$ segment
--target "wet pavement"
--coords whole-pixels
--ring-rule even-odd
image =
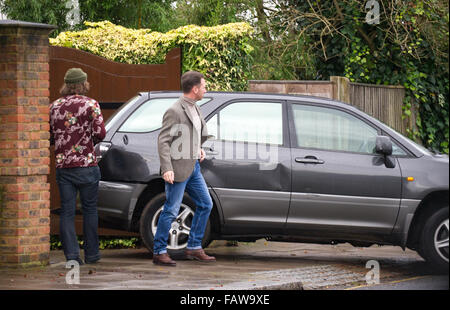
[[[416,279],[421,283],[415,285],[410,281],[411,289],[423,289],[433,282],[434,277],[438,277],[443,284],[433,289],[448,289],[448,275],[436,275],[416,252],[408,250],[404,251],[399,247],[385,246],[374,246],[367,248],[357,248],[348,244],[328,245],[270,242],[261,239],[254,243],[240,243],[236,246],[228,246],[226,241],[214,241],[205,252],[216,257],[217,263],[202,263],[195,261],[177,260],[177,267],[153,266],[151,255],[146,248],[109,250],[102,250],[102,259],[98,264],[80,266],[79,273],[74,269],[67,269],[62,251],[51,251],[49,266],[31,269],[0,269],[0,290],[8,290],[162,290],[283,290],[366,289],[370,287],[376,289],[376,285],[383,285],[379,289],[396,289],[394,284]]]

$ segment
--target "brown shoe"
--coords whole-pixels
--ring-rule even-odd
[[[176,266],[176,262],[172,260],[168,254],[167,253],[163,253],[163,254],[156,255],[155,253],[153,256],[153,262],[155,265],[172,266]]]
[[[214,262],[216,261],[215,257],[211,256],[209,256],[205,253],[203,249],[192,250],[186,249],[185,252],[187,259],[193,260],[197,260],[203,262]]]

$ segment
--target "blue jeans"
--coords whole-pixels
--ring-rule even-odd
[[[203,176],[202,176],[199,162],[197,161],[191,175],[184,182],[175,182],[172,184],[165,182],[166,202],[158,220],[157,231],[154,238],[154,254],[162,254],[167,252],[166,248],[169,236],[169,232],[172,223],[178,215],[185,190],[195,203],[196,207],[190,230],[187,246],[187,249],[202,249],[202,241],[208,220],[213,204]]]
[[[84,241],[83,246],[86,261],[94,262],[100,259],[98,232],[98,216],[97,209],[98,187],[101,176],[99,166],[93,167],[61,168],[56,169],[56,178],[59,189],[61,201],[60,226],[60,236],[65,256],[67,260],[77,260],[80,256],[80,251],[75,228],[75,216],[77,194],[79,190],[82,207],[83,221],[83,235]]]

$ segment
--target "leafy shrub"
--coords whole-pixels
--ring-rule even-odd
[[[99,247],[101,250],[106,249],[111,249],[132,248],[136,248],[141,246],[140,238],[136,237],[127,237],[105,236],[99,236]],[[58,235],[50,235],[50,250],[62,250],[62,244],[60,239]],[[81,248],[83,246],[83,240],[82,236],[77,236],[78,242]]]
[[[166,33],[155,32],[148,29],[135,30],[112,24],[111,22],[85,22],[87,29],[81,31],[60,33],[55,39],[49,39],[52,45],[74,48],[86,51],[113,61],[132,64],[151,64],[164,63],[166,53],[173,48],[179,46],[183,48],[183,58],[182,71],[195,70],[204,74],[208,82],[208,90],[242,90],[246,88],[252,60],[251,53],[253,49],[249,42],[252,37],[253,29],[248,23],[234,23],[211,27],[202,27],[193,25],[185,26],[172,30]]]

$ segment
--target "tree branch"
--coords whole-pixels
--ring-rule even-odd
[[[367,43],[372,51],[376,51],[376,49],[372,39],[364,32],[360,26],[356,26],[356,28],[363,38]],[[341,20],[344,21],[345,19],[345,18],[341,10],[337,0],[333,0],[334,5],[336,9],[338,15]]]

